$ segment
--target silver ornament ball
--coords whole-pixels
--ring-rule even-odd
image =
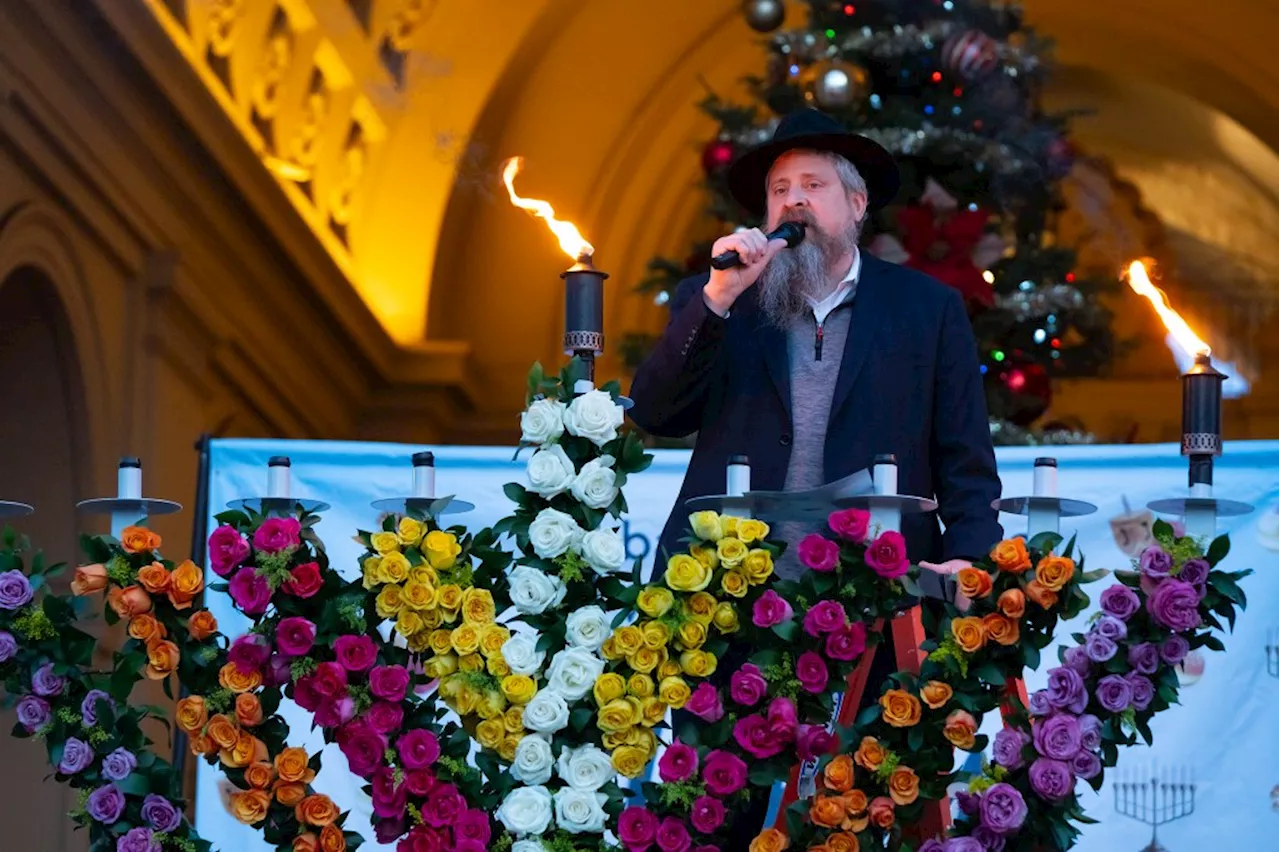
[[[785,10],[782,0],[744,0],[742,7],[743,13],[747,23],[753,30],[763,33],[772,32],[782,25],[785,15]]]

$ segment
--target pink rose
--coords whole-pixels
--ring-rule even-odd
[[[365,717],[368,722],[374,729],[383,734],[391,734],[397,732],[403,725],[403,706],[399,703],[384,701],[375,701],[366,712]]]
[[[347,758],[350,771],[363,778],[369,778],[382,764],[387,744],[385,738],[372,729],[369,725],[359,721],[344,725],[337,733],[336,740],[340,749]]]
[[[432,796],[427,799],[422,809],[422,815],[425,822],[430,825],[443,828],[452,824],[466,808],[466,802],[455,786],[450,783],[437,784]]]
[[[683,821],[675,817],[667,817],[660,824],[656,833],[656,842],[661,852],[688,852],[691,845],[691,837]]]
[[[693,848],[692,852],[722,852],[722,850],[717,846],[713,844],[701,844]]]
[[[301,598],[310,598],[319,591],[323,584],[323,580],[318,563],[313,561],[296,566],[291,570],[291,578],[282,584],[282,588],[286,593]]]
[[[304,655],[312,648],[316,635],[316,625],[307,619],[295,616],[282,619],[277,627],[276,636],[277,647],[282,654],[292,657],[298,657]]]
[[[853,622],[827,635],[825,651],[829,658],[842,661],[852,661],[864,652],[866,645],[866,626],[861,622]]]
[[[658,819],[652,812],[641,806],[631,806],[624,809],[619,816],[618,833],[619,839],[630,851],[639,852],[647,849],[654,839],[658,828]]]
[[[767,718],[774,735],[785,742],[790,743],[796,738],[798,731],[798,722],[796,706],[790,698],[779,697],[772,700],[767,711]]]
[[[909,569],[905,539],[899,532],[885,531],[869,545],[865,555],[865,561],[877,575],[885,579],[894,579],[907,573]]]
[[[348,682],[346,669],[339,664],[331,661],[318,664],[313,674],[315,691],[322,697],[332,699],[342,695],[346,695]]]
[[[296,549],[300,544],[300,524],[297,518],[269,518],[264,521],[255,532],[253,538],[253,544],[256,549],[265,553],[272,554],[288,550]]]
[[[333,648],[338,661],[348,671],[359,672],[369,670],[376,661],[377,649],[371,637],[367,635],[345,635],[339,637],[335,640]]]
[[[268,687],[281,686],[289,683],[292,679],[291,664],[289,659],[278,653],[274,653],[269,660],[264,673],[264,685]]]
[[[768,685],[757,666],[748,663],[743,665],[740,669],[731,676],[730,694],[734,701],[739,704],[748,707],[753,706],[763,699],[767,692]]]
[[[834,512],[829,516],[828,523],[831,529],[844,540],[855,543],[861,543],[865,540],[869,527],[870,515],[869,511],[858,509],[847,509],[840,511]]]
[[[411,770],[425,769],[432,765],[440,756],[440,745],[435,735],[424,729],[413,729],[399,738],[396,744],[404,767]]]
[[[764,628],[773,627],[790,619],[793,615],[793,610],[790,604],[773,590],[769,588],[756,601],[753,606],[753,622],[757,627]]]
[[[811,570],[822,572],[832,572],[839,562],[839,548],[836,543],[818,534],[810,534],[801,541],[798,547],[798,557],[802,564]]]
[[[746,752],[759,759],[766,759],[780,753],[786,742],[775,736],[768,721],[757,713],[738,719],[733,728],[734,738]]]
[[[664,782],[673,783],[685,781],[697,773],[698,765],[698,756],[696,750],[684,743],[676,742],[667,747],[659,761],[659,770],[660,776]]]
[[[241,673],[247,675],[260,670],[269,658],[271,653],[268,640],[265,636],[258,634],[247,634],[238,637],[234,640],[228,652],[228,661],[234,664]]]
[[[823,725],[802,725],[798,739],[798,751],[799,757],[802,761],[811,759],[833,751],[836,745],[836,740],[833,734]]]
[[[321,702],[319,706],[314,712],[314,720],[316,725],[325,728],[333,728],[349,722],[355,715],[355,700],[346,694],[335,699]]]
[[[249,556],[250,550],[248,541],[231,525],[221,525],[208,538],[208,556],[212,569],[220,576],[225,578]]]
[[[717,722],[725,715],[718,691],[711,684],[704,682],[693,691],[684,709],[708,722]]]
[[[429,770],[416,770],[405,773],[406,786],[411,794],[418,797],[427,797],[434,788],[436,781],[434,774]]]
[[[832,600],[823,600],[814,605],[805,615],[803,623],[805,632],[814,637],[833,632],[844,626],[847,622],[845,611],[841,604]]]
[[[311,674],[298,679],[294,685],[293,700],[303,709],[313,712],[318,708],[323,698],[318,691],[318,681],[315,675]]]
[[[822,692],[826,687],[829,681],[829,674],[826,662],[817,652],[807,651],[796,660],[796,674],[803,688],[810,693],[817,694]]]
[[[694,801],[690,815],[690,820],[695,829],[701,834],[712,834],[723,824],[726,813],[725,807],[720,800],[710,796],[702,796]]]
[[[746,763],[734,753],[718,750],[714,750],[705,757],[702,774],[709,793],[724,799],[740,790],[746,785],[748,770]]]
[[[272,592],[269,584],[265,578],[257,576],[255,567],[243,567],[230,578],[228,591],[234,602],[247,616],[264,615],[270,603]]]
[[[455,836],[460,841],[472,841],[487,844],[491,838],[491,828],[488,815],[485,811],[474,809],[467,809],[456,821],[454,825]]]
[[[388,701],[397,702],[403,700],[406,694],[410,678],[409,671],[404,667],[399,665],[377,666],[371,670],[369,678],[370,690],[375,697]]]
[[[451,846],[445,830],[424,825],[417,825],[396,845],[396,852],[446,852]]]
[[[372,776],[372,800],[374,814],[381,818],[397,818],[404,814],[407,804],[407,790],[403,784],[397,785],[394,772],[389,766],[381,766]]]

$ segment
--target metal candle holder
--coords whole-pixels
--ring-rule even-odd
[[[900,494],[898,490],[898,465],[895,454],[875,455],[872,468],[873,494],[847,497],[836,501],[841,508],[857,508],[869,511],[871,536],[888,531],[900,532],[902,515],[932,512],[937,509],[937,502],[929,498]]]
[[[472,503],[449,496],[437,498],[435,494],[436,475],[434,454],[429,451],[423,451],[414,454],[411,458],[413,467],[411,495],[406,497],[396,497],[379,499],[372,503],[373,508],[386,513],[404,514],[414,512],[437,517],[448,514],[459,514],[471,511],[476,507]]]
[[[268,476],[267,495],[262,497],[241,498],[227,503],[228,508],[251,511],[265,515],[269,514],[288,515],[300,508],[307,515],[327,510],[330,506],[327,502],[292,497],[291,492],[291,460],[285,456],[274,456],[268,460]]]
[[[1042,457],[1034,461],[1032,495],[998,499],[992,503],[992,507],[1002,512],[1027,516],[1027,535],[1029,539],[1043,532],[1060,533],[1060,518],[1086,516],[1097,511],[1096,505],[1083,501],[1058,497],[1058,467],[1056,458]]]
[[[1158,843],[1157,832],[1158,827],[1188,816],[1194,812],[1196,788],[1193,771],[1185,767],[1154,771],[1151,780],[1113,781],[1116,812],[1153,827],[1151,841],[1141,852],[1168,852]]]
[[[585,252],[578,256],[576,264],[560,274],[565,283],[565,317],[564,346],[565,354],[576,356],[584,366],[585,374],[582,378],[594,383],[595,377],[595,358],[604,352],[603,315],[603,282],[609,276],[592,265],[592,254]]]
[[[29,504],[18,502],[0,500],[0,518],[12,518],[30,515],[34,512],[34,507]]]
[[[135,457],[125,457],[120,460],[118,467],[116,496],[88,499],[77,504],[77,509],[83,513],[97,515],[110,515],[111,535],[118,540],[126,527],[142,523],[151,516],[167,515],[181,511],[182,505],[176,502],[162,499],[144,497],[142,487],[142,461]]]

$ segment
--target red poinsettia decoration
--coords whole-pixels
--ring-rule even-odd
[[[898,213],[898,222],[902,247],[907,255],[902,261],[905,265],[923,272],[957,289],[972,309],[993,307],[995,301],[991,287],[985,280],[974,256],[991,256],[987,244],[999,242],[999,238],[985,231],[991,214],[983,210],[959,209],[955,199],[930,178],[919,202],[909,205]]]

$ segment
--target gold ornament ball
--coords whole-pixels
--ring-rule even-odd
[[[811,65],[800,73],[799,80],[806,101],[824,109],[843,109],[863,100],[869,95],[871,83],[869,74],[862,66],[839,60],[831,60]]]
[[[742,4],[742,11],[748,25],[754,30],[761,33],[772,32],[782,25],[785,15],[785,10],[782,0],[745,0]]]

